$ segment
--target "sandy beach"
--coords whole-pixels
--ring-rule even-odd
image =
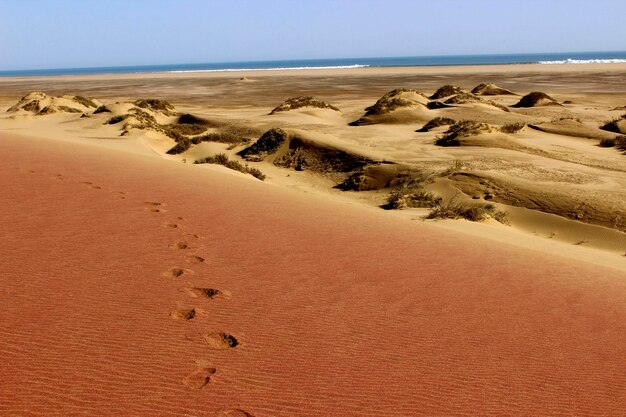
[[[0,78],[0,167],[3,195],[0,297],[0,351],[5,362],[0,369],[0,416],[131,415],[247,416],[620,415],[626,406],[626,383],[622,360],[626,351],[626,150],[620,147],[626,113],[626,64],[589,64],[335,69],[329,70],[172,73]]]

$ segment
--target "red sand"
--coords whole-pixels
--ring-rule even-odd
[[[108,150],[100,147],[5,135],[0,138],[2,203],[0,253],[0,416],[142,415],[147,416],[330,416],[623,415],[626,408],[626,277],[622,273],[439,230],[431,226],[283,190],[193,166]],[[194,297],[185,288],[213,288],[229,292],[213,299]],[[232,349],[213,333],[232,334],[240,343]],[[181,268],[182,276],[169,277],[172,268]]]

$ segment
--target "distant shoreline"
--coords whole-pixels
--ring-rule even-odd
[[[626,51],[619,52],[588,52],[566,53],[475,55],[407,57],[342,58],[335,59],[301,60],[286,60],[185,64],[150,65],[106,67],[21,70],[0,71],[0,77],[77,76],[81,75],[154,74],[170,73],[174,74],[197,73],[232,73],[282,71],[304,71],[345,70],[365,68],[445,67],[537,64],[548,65],[573,65],[618,64],[626,63]]]

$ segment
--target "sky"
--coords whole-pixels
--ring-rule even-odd
[[[626,50],[626,0],[290,0],[0,0],[0,70],[37,69],[272,60],[404,56],[417,56]]]

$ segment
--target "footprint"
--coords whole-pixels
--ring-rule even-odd
[[[126,193],[124,192],[114,192],[113,195],[114,198],[119,199],[126,199]]]
[[[95,185],[91,182],[84,182],[82,183],[88,186],[93,189],[101,189],[102,187]]]
[[[176,229],[180,227],[178,224],[174,223],[166,223],[165,222],[164,227],[174,229]]]
[[[199,256],[193,255],[191,255],[186,258],[187,262],[195,264],[199,264],[204,262],[205,260],[205,259]]]
[[[145,202],[144,204],[146,205],[146,209],[156,213],[162,212],[166,212],[168,211],[162,207],[166,205],[165,204],[160,202]]]
[[[170,317],[177,320],[191,320],[197,316],[198,312],[195,308],[182,308],[180,307],[170,313]]]
[[[237,408],[232,408],[234,409],[230,409],[222,411],[222,415],[225,417],[254,417],[253,415],[241,409]]]
[[[211,377],[217,372],[216,368],[211,367],[207,361],[197,360],[196,363],[197,367],[196,371],[187,376],[183,380],[183,384],[191,388],[196,389],[201,389],[205,387],[210,381]],[[234,417],[237,415],[231,415]]]
[[[216,289],[208,288],[193,287],[191,288],[187,288],[188,293],[195,298],[201,297],[202,298],[214,299],[219,297],[230,298],[230,293]]]
[[[175,250],[182,250],[189,249],[189,244],[185,242],[175,242],[168,245],[169,248]]]
[[[205,335],[204,339],[207,344],[210,347],[214,349],[223,350],[235,348],[239,345],[239,341],[233,336],[224,332],[218,332]]]
[[[63,180],[63,176],[60,174],[54,174],[51,178],[59,180]]]
[[[164,272],[160,275],[170,278],[176,278],[180,277],[184,275],[190,275],[194,273],[194,271],[188,269],[176,268],[172,268]]]

